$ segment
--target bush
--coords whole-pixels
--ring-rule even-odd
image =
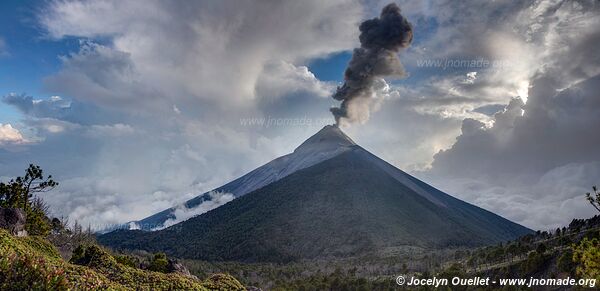
[[[593,239],[584,238],[579,244],[573,247],[573,261],[578,265],[576,269],[577,275],[578,275],[584,278],[589,278],[593,279],[600,280],[600,240],[595,238]]]
[[[117,255],[113,255],[113,256],[117,262],[123,265],[128,266],[134,268],[139,268],[140,263],[138,259],[135,257],[129,255],[119,254],[115,254]]]
[[[68,282],[62,269],[46,264],[45,260],[41,258],[35,258],[27,256],[18,256],[15,252],[7,255],[3,255],[0,259],[0,290],[69,290],[68,286]]]
[[[90,261],[85,259],[85,253],[86,247],[83,245],[79,245],[78,247],[74,249],[73,253],[69,262],[73,264],[82,265],[86,265]]]
[[[39,198],[34,198],[30,206],[25,209],[26,213],[26,218],[25,229],[29,235],[38,235],[45,236],[49,234],[52,227],[50,219],[46,215],[47,211],[47,207],[45,203]]]
[[[169,271],[169,262],[165,254],[163,253],[156,253],[147,269],[151,271],[154,271],[164,273],[168,273]]]

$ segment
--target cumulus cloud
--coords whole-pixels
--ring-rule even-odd
[[[160,106],[165,107],[169,101],[164,98],[161,91],[151,84],[144,83],[139,72],[135,69],[135,65],[131,59],[131,54],[117,49],[95,43],[91,41],[82,41],[79,51],[62,57],[62,68],[59,72],[45,78],[44,82],[48,89],[60,92],[64,95],[76,96],[79,101],[85,101],[105,107],[136,113],[145,112],[153,112]],[[145,102],[139,102],[141,97]]]
[[[0,123],[0,146],[10,144],[17,144],[25,142],[25,140],[21,133],[15,128],[10,124],[4,124]]]
[[[355,33],[352,27],[361,17],[361,8],[352,1],[340,0],[336,1],[310,1],[299,4],[292,1],[240,3],[233,1],[182,3],[166,3],[159,1],[132,2],[124,4],[120,1],[51,2],[45,13],[39,16],[51,37],[59,38],[69,35],[83,37],[109,37],[113,40],[110,46],[92,44],[83,47],[82,51],[65,58],[65,70],[47,79],[50,87],[68,89],[71,94],[109,105],[122,106],[129,100],[137,100],[140,94],[146,99],[142,106],[162,106],[161,101],[170,100],[169,108],[183,99],[187,102],[206,100],[225,106],[243,106],[256,97],[256,85],[267,63],[283,61],[293,63],[324,55],[351,47]],[[345,14],[344,20],[336,19],[335,15]],[[131,106],[137,109],[141,105],[134,102]],[[92,92],[85,92],[90,87]]]
[[[551,8],[541,3],[522,13],[543,13],[545,22],[540,22],[540,18],[533,18],[538,24],[536,29],[527,32],[527,36],[533,38],[543,38],[547,47],[540,61],[543,65],[531,76],[526,103],[520,98],[512,99],[503,111],[494,114],[493,126],[487,127],[472,120],[464,120],[461,134],[451,148],[436,154],[430,174],[444,177],[444,187],[452,188],[455,193],[470,193],[472,199],[517,221],[533,227],[553,227],[566,224],[572,218],[592,215],[592,209],[588,209],[583,195],[589,187],[597,183],[600,155],[597,145],[600,139],[595,129],[600,123],[600,102],[598,96],[600,89],[600,58],[593,52],[592,43],[600,42],[598,8],[584,1],[570,3],[560,2]],[[560,30],[550,29],[558,26],[564,28]],[[557,50],[559,43],[562,49]]]
[[[600,105],[598,98],[600,75],[596,76],[565,89],[557,90],[556,84],[548,80],[547,75],[534,81],[527,105],[519,99],[512,100],[505,110],[494,115],[494,123],[491,129],[476,121],[467,119],[463,122],[462,133],[451,148],[440,152],[435,156],[432,171],[447,178],[459,179],[469,177],[499,187],[505,188],[504,192],[516,191],[522,196],[537,201],[541,201],[546,213],[554,213],[555,218],[551,220],[542,220],[549,217],[540,215],[540,220],[527,220],[534,226],[554,226],[559,216],[564,224],[569,218],[592,213],[592,209],[583,212],[579,212],[587,202],[583,199],[584,187],[595,185],[599,169],[600,152],[596,146],[600,141],[595,129],[596,125],[600,125]],[[578,207],[571,209],[563,207],[564,199],[574,199]],[[525,208],[531,201],[525,203],[512,203],[514,209]],[[480,200],[487,199],[482,193]],[[507,210],[507,215],[513,214]],[[543,185],[556,185],[551,187]]]
[[[305,66],[296,66],[290,63],[283,61],[274,61],[266,64],[256,83],[256,96],[262,98],[277,98],[285,95],[304,92],[310,95],[321,97],[327,97],[335,90],[335,85],[330,83],[318,80],[312,72]]]

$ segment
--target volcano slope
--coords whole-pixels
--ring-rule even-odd
[[[304,168],[206,213],[159,231],[150,232],[138,230],[118,230],[98,237],[101,243],[117,249],[161,251],[175,257],[216,261],[237,261],[252,262],[263,261],[282,262],[304,259],[358,256],[406,247],[437,248],[464,246],[479,246],[511,240],[532,231],[490,212],[452,197],[413,177],[382,160],[355,144],[346,145],[347,149],[330,158],[308,167]]]

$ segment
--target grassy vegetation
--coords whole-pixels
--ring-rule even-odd
[[[101,247],[94,245],[87,246],[84,251],[86,259],[82,265],[72,264],[64,261],[55,247],[43,238],[38,236],[22,237],[15,237],[0,228],[0,290],[58,290],[81,289],[140,290],[246,290],[235,278],[228,275],[220,274],[214,275],[204,281],[200,281],[176,274],[164,274],[159,272],[145,271],[118,263],[112,255]]]

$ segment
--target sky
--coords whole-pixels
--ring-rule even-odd
[[[279,156],[288,153],[323,126],[335,122],[328,109],[340,103],[330,97],[343,81],[343,74],[355,48],[360,47],[358,24],[377,15],[389,1],[171,1],[27,1],[0,1],[0,181],[22,174],[29,163],[36,163],[61,183],[58,188],[43,195],[53,214],[97,228],[143,218],[224,184]],[[596,1],[477,1],[396,1],[405,17],[413,24],[414,42],[398,54],[406,73],[403,78],[378,80],[368,116],[342,129],[359,144],[392,164],[455,196],[534,229],[549,229],[595,214],[583,197],[600,179],[600,55],[596,52],[600,41],[600,4]],[[262,124],[248,120],[272,120]]]

